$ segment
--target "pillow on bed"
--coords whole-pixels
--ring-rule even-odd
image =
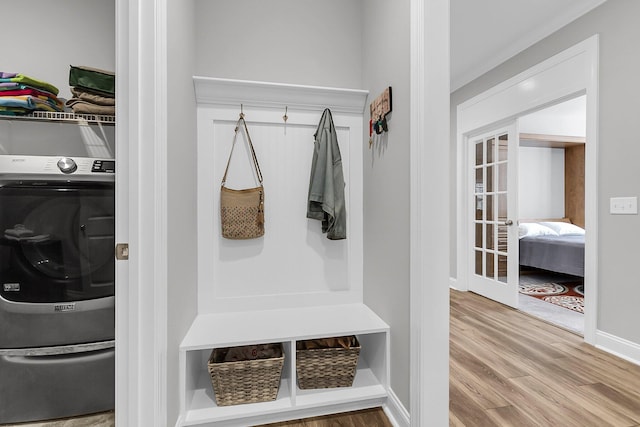
[[[553,230],[559,235],[585,235],[585,230],[580,227],[570,223],[560,222],[541,222],[541,224]]]
[[[552,229],[546,226],[539,223],[520,223],[519,226],[519,238],[540,236],[547,235],[558,236],[558,233]]]

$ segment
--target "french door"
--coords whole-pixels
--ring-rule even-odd
[[[469,185],[467,193],[470,200],[468,214],[469,234],[468,244],[470,253],[468,266],[469,290],[512,307],[517,307],[519,265],[518,256],[517,197],[517,162],[518,140],[515,121],[514,123],[468,139],[469,177]]]

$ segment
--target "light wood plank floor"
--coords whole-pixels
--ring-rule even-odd
[[[0,427],[115,427],[115,418],[113,410],[108,412],[105,412],[91,415],[68,418],[32,423],[6,424],[0,424]]]
[[[585,344],[581,337],[470,292],[451,291],[450,378],[450,426],[556,426],[569,427],[640,426],[640,367]]]
[[[372,409],[332,415],[278,423],[269,424],[261,427],[393,427],[381,408],[372,408]]]

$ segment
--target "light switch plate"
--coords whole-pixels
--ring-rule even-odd
[[[637,197],[614,197],[610,199],[610,214],[638,214],[637,201]]]

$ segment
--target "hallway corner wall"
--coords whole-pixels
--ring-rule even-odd
[[[175,425],[179,412],[179,345],[197,313],[196,212],[196,104],[192,77],[195,59],[194,0],[167,0],[167,79],[168,83],[167,94],[168,109],[167,114],[167,158],[168,162],[167,215],[168,280],[167,289],[167,400],[166,417],[169,426]]]
[[[364,179],[364,302],[391,326],[391,388],[405,408],[409,410],[410,392],[410,271],[409,267],[410,251],[410,125],[409,121],[410,111],[410,2],[406,0],[395,2],[371,0],[363,4],[363,84],[370,93],[365,114],[365,130],[369,125],[368,105],[387,87],[391,85],[393,110],[387,118],[389,131],[375,137],[374,143],[369,147],[368,141],[363,141]],[[385,25],[373,25],[380,17],[384,17]]]

